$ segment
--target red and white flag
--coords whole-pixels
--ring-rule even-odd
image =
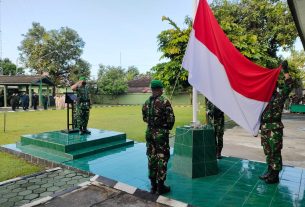
[[[182,65],[185,69],[189,71],[189,83],[197,90],[204,95],[234,121],[242,127],[253,134],[254,136],[258,134],[260,123],[260,118],[263,111],[271,98],[274,89],[280,72],[281,67],[271,70],[257,65],[246,58],[232,44],[219,25],[210,8],[206,0],[200,0],[197,10],[193,26],[187,48]]]

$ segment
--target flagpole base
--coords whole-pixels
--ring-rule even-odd
[[[177,127],[176,131],[173,157],[172,168],[174,172],[178,173],[191,178],[195,178],[218,174],[218,165],[216,155],[216,149],[214,132],[214,128],[207,128],[204,126],[201,128],[193,128],[189,126],[185,126],[181,127]]]
[[[198,121],[194,122],[193,120],[190,124],[191,127],[197,129],[202,127],[201,123]]]

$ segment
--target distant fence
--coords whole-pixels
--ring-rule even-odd
[[[151,94],[149,93],[129,93],[131,94],[126,94],[117,96],[103,95],[94,95],[92,96],[92,100],[94,104],[111,105],[136,105],[143,104],[148,98]],[[177,94],[179,95],[174,95],[171,101],[173,105],[191,105],[191,95],[189,94]],[[198,97],[199,104],[203,104],[204,102],[204,96],[200,95]]]

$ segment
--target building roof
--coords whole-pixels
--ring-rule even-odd
[[[137,78],[128,82],[128,93],[146,93],[151,92],[150,86],[151,78],[149,77],[139,77],[141,78]]]
[[[128,87],[149,87],[150,85],[150,83],[152,79],[149,77],[142,77],[129,81],[128,82]]]
[[[305,0],[288,0],[288,4],[290,9],[295,23],[304,49],[305,51]]]
[[[0,85],[31,85],[29,84],[35,85],[39,85],[41,80],[43,84],[51,85],[55,85],[53,83],[48,77],[44,76],[38,76],[22,75],[12,76],[4,75],[0,75]]]

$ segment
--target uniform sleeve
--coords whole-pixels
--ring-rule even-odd
[[[207,98],[205,98],[206,104],[206,116],[207,122],[208,124],[212,124],[213,122],[214,106]]]
[[[293,78],[290,78],[286,79],[284,83],[283,88],[281,91],[281,97],[283,101],[283,102],[289,97],[289,93],[292,91],[293,87],[293,83],[294,83],[292,79]]]
[[[142,113],[143,121],[147,123],[148,121],[148,107],[147,100],[142,107]]]
[[[173,127],[175,122],[175,117],[174,112],[170,103],[168,100],[166,100],[165,105],[166,121],[167,127],[170,131]]]

